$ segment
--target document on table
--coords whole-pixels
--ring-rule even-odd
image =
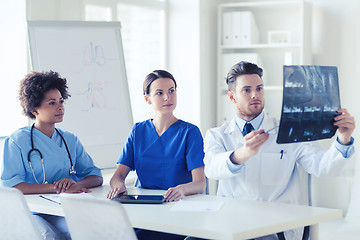
[[[47,194],[45,195],[39,195],[41,196],[38,196],[42,198],[58,204],[61,204],[60,195],[58,194]],[[76,194],[83,197],[87,197],[94,198],[93,196],[87,193],[74,193]]]
[[[187,201],[181,200],[175,204],[170,210],[175,211],[185,211],[204,212],[217,211],[223,206],[224,202],[212,201]]]

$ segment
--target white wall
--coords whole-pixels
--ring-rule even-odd
[[[329,1],[323,0],[312,0],[313,8],[313,60],[314,64],[323,65],[333,65],[338,67],[340,89],[341,105],[349,110],[356,119],[360,120],[360,108],[357,106],[360,99],[358,92],[360,85],[360,81],[359,77],[360,72],[359,63],[360,51],[359,44],[360,14],[360,2],[356,0],[350,0],[346,1],[336,0]],[[359,127],[355,132],[354,136],[359,136]],[[358,141],[355,143],[360,146]]]
[[[200,0],[200,11],[199,15],[200,19],[200,91],[200,106],[201,104],[200,113],[200,127],[204,135],[205,135],[207,129],[214,127],[216,123],[216,119],[217,93],[216,89],[217,75],[217,25],[217,5],[223,1],[219,0]]]
[[[16,97],[18,93],[20,80],[27,74],[26,28],[25,16],[26,6],[23,0],[15,0],[11,1],[0,1],[0,51],[1,55],[0,60],[1,75],[0,84],[2,85],[0,89],[0,107],[2,114],[3,112],[0,128],[0,136],[9,135],[14,131],[28,122],[27,118],[22,113],[20,103]]]
[[[27,4],[27,20],[83,20],[83,12],[81,9],[82,1],[76,0],[60,0],[62,1],[54,0],[26,0]]]
[[[320,65],[332,65],[338,67],[340,90],[341,105],[349,110],[351,114],[355,116],[355,119],[360,120],[360,108],[357,106],[360,99],[358,92],[360,85],[359,77],[360,71],[358,66],[359,64],[360,50],[359,46],[360,18],[358,13],[360,10],[360,2],[356,0],[341,1],[339,0],[328,1],[324,0],[312,0],[313,8],[313,27],[312,31],[313,37],[313,63]],[[317,186],[317,190],[314,194],[314,202],[319,202],[328,207],[333,207],[335,202],[346,211],[351,197],[351,189],[352,177],[354,173],[355,162],[359,160],[358,153],[350,160],[343,173],[334,183],[334,179],[313,179]],[[358,150],[360,145],[358,140],[360,129],[356,128],[354,134],[355,140],[355,146]]]
[[[178,84],[178,105],[175,113],[177,117],[195,124],[199,126],[200,122],[200,67],[200,54],[199,49],[200,39],[199,26],[200,22],[199,15],[199,0],[168,0],[168,25],[167,29],[168,33],[167,44],[168,42],[167,57],[167,68],[174,76]]]

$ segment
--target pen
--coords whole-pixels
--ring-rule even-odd
[[[279,125],[276,126],[266,131],[268,133],[273,130],[279,127]]]
[[[279,127],[279,125],[278,125],[274,127],[261,133],[261,134],[266,133],[268,133],[273,130]]]
[[[55,203],[60,204],[60,203],[49,198],[45,197],[41,195],[39,196],[42,198],[48,200]]]

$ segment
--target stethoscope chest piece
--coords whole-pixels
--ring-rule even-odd
[[[70,176],[72,176],[76,174],[76,170],[72,167],[74,166],[72,166],[69,171],[70,172]]]

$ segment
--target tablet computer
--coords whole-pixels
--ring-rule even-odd
[[[125,203],[142,204],[160,204],[165,202],[165,198],[161,195],[118,195],[111,199],[121,203]]]

